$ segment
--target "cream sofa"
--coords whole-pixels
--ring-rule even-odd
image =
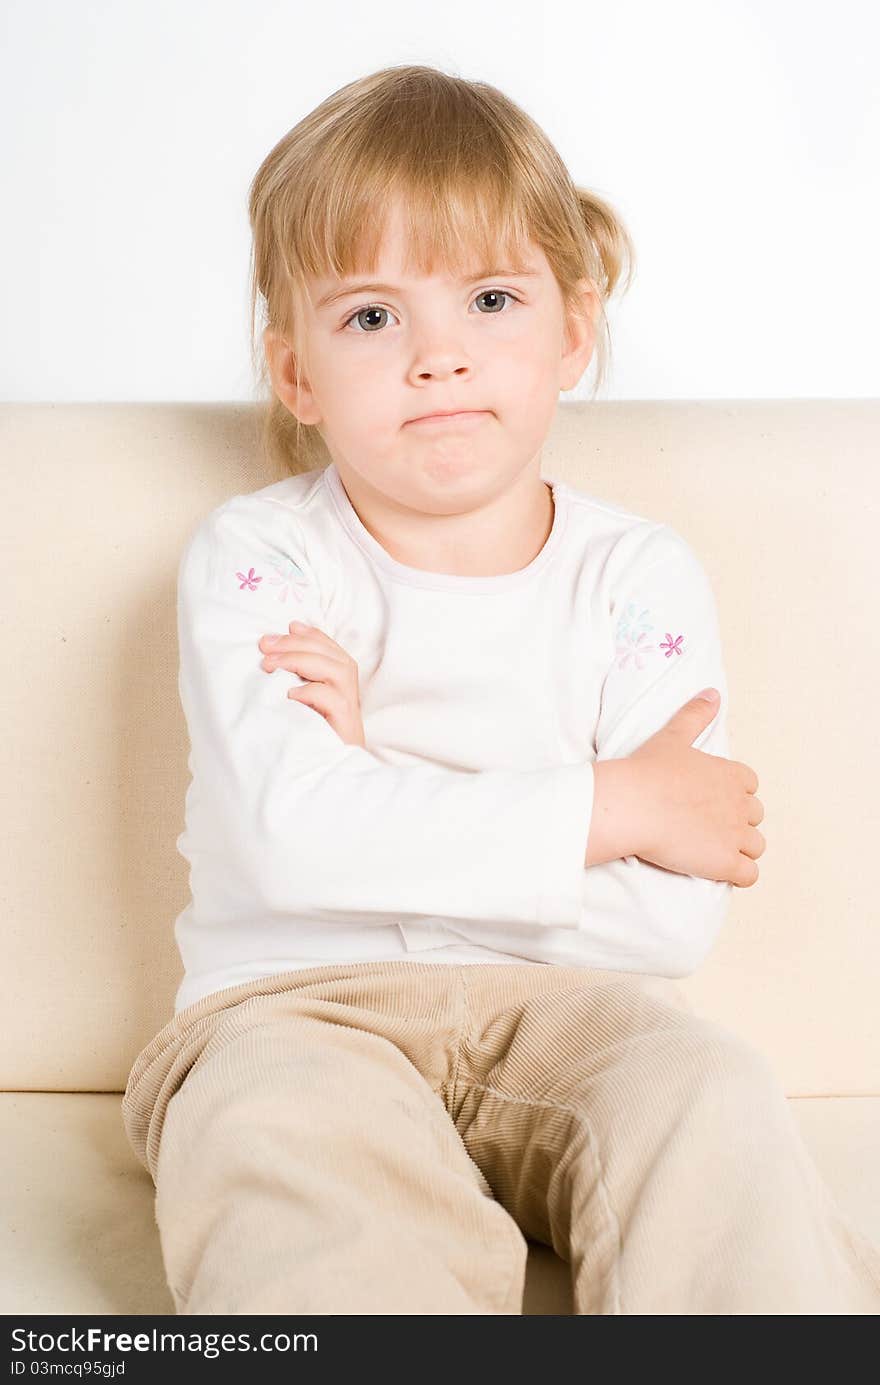
[[[4,1033],[0,1079],[3,1314],[173,1314],[163,1272],[150,1179],[125,1142],[119,1105],[133,1057],[170,1016],[180,971],[171,925],[187,897],[187,866],[176,850],[188,778],[186,729],[178,699],[175,606],[176,565],[185,540],[199,518],[224,498],[279,479],[259,457],[257,407],[249,405],[1,405],[5,650],[3,769]],[[879,678],[880,401],[562,403],[544,451],[543,472],[678,529],[701,557],[716,590],[729,681],[731,753],[758,771],[767,845],[756,886],[733,892],[727,925],[705,966],[681,982],[699,1010],[737,1030],[770,1055],[818,1167],[852,1221],[880,1244],[880,949],[877,866],[880,843],[880,739],[874,706]],[[530,1249],[524,1313],[570,1313],[566,1264],[537,1244]]]

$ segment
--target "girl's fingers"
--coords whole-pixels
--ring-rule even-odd
[[[291,700],[295,699],[306,703],[326,716],[339,714],[343,708],[343,700],[339,693],[326,684],[309,682],[300,686],[288,688],[287,695]]]
[[[299,639],[314,639],[325,645],[342,657],[350,657],[345,649],[318,627],[310,626],[302,628],[302,623],[294,621],[290,623],[288,628],[292,637]]]
[[[294,628],[302,624],[298,622],[291,622],[289,626],[289,635],[283,637],[280,643],[289,642],[294,643],[299,647],[314,647],[336,653],[337,657],[345,657],[345,651],[323,631],[316,627],[309,627],[305,629]]]
[[[262,637],[258,643],[261,652],[267,657],[278,657],[303,650],[321,653],[342,663],[348,662],[352,657],[346,651],[322,631],[315,628],[299,633],[292,630],[290,634],[281,636],[270,644],[266,636]],[[292,627],[297,622],[291,622]]]
[[[263,669],[270,673],[276,668],[283,668],[311,681],[318,681],[337,688],[349,699],[357,701],[359,696],[358,671],[356,663],[352,659],[338,660],[328,654],[305,651],[298,651],[284,655],[267,657],[262,664]]]
[[[346,699],[326,684],[309,682],[299,687],[288,688],[287,699],[299,702],[318,712],[341,737],[348,739],[348,723],[351,719]]]
[[[268,672],[272,672],[276,668],[282,668],[298,674],[311,680],[332,681],[341,679],[343,664],[324,653],[318,653],[304,650],[269,656],[263,660],[262,667]]]
[[[322,715],[329,726],[345,743],[366,748],[364,729],[359,707],[352,704],[350,700],[325,684],[309,683],[288,690],[288,698],[306,706]]]

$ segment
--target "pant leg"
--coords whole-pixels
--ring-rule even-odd
[[[880,1251],[846,1218],[819,1174],[772,1068],[761,1052],[733,1032],[696,1015],[680,988],[666,980],[567,967],[503,976],[503,967],[466,969],[468,1012],[452,1114],[468,1150],[486,1174],[498,1198],[528,1237],[546,1242],[570,1262],[576,1314],[880,1314]]]
[[[528,1244],[468,1154],[444,1104],[445,1086],[454,1069],[461,1015],[460,968],[394,963],[310,969],[237,991],[246,997],[212,1012],[201,1003],[183,1025],[179,1017],[140,1055],[128,1084],[123,1111],[129,1138],[156,1183],[155,1212],[169,1287],[179,1314],[520,1314]]]

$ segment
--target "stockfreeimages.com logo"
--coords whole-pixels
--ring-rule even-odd
[[[211,1360],[224,1352],[260,1352],[317,1351],[317,1336],[313,1333],[263,1333],[253,1342],[249,1333],[198,1333],[159,1332],[155,1327],[147,1333],[107,1332],[98,1328],[64,1330],[56,1334],[16,1328],[11,1331],[13,1352],[110,1354],[162,1352],[166,1351],[199,1354]],[[25,1361],[13,1361],[12,1374],[19,1374],[26,1369]]]

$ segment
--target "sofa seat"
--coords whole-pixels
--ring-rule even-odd
[[[121,1093],[0,1092],[5,1151],[2,1197],[2,1313],[8,1315],[63,1314],[174,1314],[174,1306],[165,1282],[157,1228],[153,1216],[154,1187],[127,1144],[121,1120]],[[880,1198],[876,1172],[880,1164],[880,1096],[788,1097],[806,1144],[841,1207],[859,1229],[880,1245]],[[523,1314],[572,1314],[567,1266],[549,1247],[530,1242]]]

